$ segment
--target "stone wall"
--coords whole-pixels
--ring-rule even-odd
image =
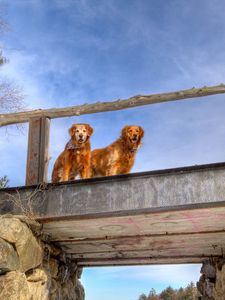
[[[71,260],[59,249],[47,242],[40,233],[40,226],[39,224],[24,217],[6,216],[0,216],[0,299],[15,300],[84,300],[85,296],[83,287],[79,280],[82,270],[78,268],[75,262]]]
[[[202,274],[198,283],[197,284],[198,289],[201,294],[202,295],[201,300],[224,300],[225,298],[225,260],[224,258],[220,258],[218,259],[210,260],[204,262],[201,269],[201,274]]]

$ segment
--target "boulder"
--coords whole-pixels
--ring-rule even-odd
[[[51,277],[56,278],[58,274],[58,270],[59,264],[57,260],[53,258],[50,258],[49,261],[49,269],[51,276]]]
[[[29,300],[31,299],[27,282],[25,274],[22,273],[17,271],[13,271],[1,276],[0,277],[0,299],[15,300]]]
[[[21,222],[18,218],[8,218],[0,217],[0,237],[9,242],[15,244],[16,249],[20,260],[20,271],[25,272],[40,265],[43,257],[41,245],[37,241],[32,232],[25,223]]]
[[[225,296],[225,265],[225,263],[220,271],[217,267],[216,278],[216,283],[214,288],[213,295],[215,300],[224,300]]]
[[[4,240],[0,238],[0,274],[3,274],[10,271],[14,271],[18,269],[20,265],[19,258],[16,251],[14,250],[13,246]]]
[[[75,289],[76,299],[77,300],[84,300],[85,298],[85,293],[84,288],[80,281],[78,280],[77,279],[77,284]]]
[[[27,281],[30,295],[31,299],[40,300],[48,300],[49,298],[49,288],[51,280],[47,275],[45,271],[39,268],[38,268],[34,270],[33,273],[28,276],[27,277]]]

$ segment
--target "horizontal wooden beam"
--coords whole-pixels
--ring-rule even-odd
[[[87,260],[83,261],[78,260],[77,265],[81,267],[91,267],[122,266],[128,266],[153,265],[157,265],[178,264],[196,264],[203,263],[203,261],[210,259],[212,259],[212,256],[197,256],[197,257],[189,255],[190,256],[181,256],[170,258],[172,257],[163,257],[151,258],[139,257],[132,259],[125,259],[121,258],[111,259],[96,259],[95,261],[91,259],[88,262]],[[214,256],[214,258],[218,257],[219,256]]]
[[[134,96],[128,99],[123,100],[119,100],[108,102],[99,102],[91,104],[87,104],[81,105],[62,108],[43,109],[39,109],[30,111],[14,113],[0,115],[0,126],[10,125],[11,124],[28,122],[30,118],[39,117],[56,118],[72,116],[77,116],[85,114],[91,114],[101,112],[113,111],[151,104],[159,103],[178,100],[193,98],[225,93],[225,84],[220,84],[222,85],[207,87],[199,88],[195,88],[166,93],[147,95],[140,95]]]

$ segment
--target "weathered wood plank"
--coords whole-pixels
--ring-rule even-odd
[[[49,137],[50,119],[44,117],[40,118],[31,118],[29,122],[29,126],[28,149],[27,157],[26,180],[26,185],[33,185],[42,183],[47,181],[47,170],[49,157],[48,156]]]
[[[222,254],[221,249],[217,247],[213,248],[209,246],[202,249],[198,246],[196,246],[191,248],[186,248],[182,247],[178,249],[177,248],[173,248],[166,250],[151,249],[145,250],[138,250],[140,251],[133,250],[105,252],[104,251],[96,253],[97,252],[83,253],[78,253],[77,255],[76,251],[71,253],[72,252],[67,251],[66,253],[70,253],[73,258],[84,261],[93,259],[93,261],[97,259],[101,260],[103,258],[105,259],[116,258],[133,259],[137,257],[149,258],[150,257],[155,258],[164,256],[167,257],[177,257],[178,255],[182,256],[186,256],[190,255],[190,253],[194,256],[199,257],[203,255],[206,256],[218,256]]]
[[[51,233],[51,240],[55,242],[70,243],[68,244],[78,241],[81,243],[85,243],[94,241],[103,242],[115,239],[119,240],[129,236],[140,235],[144,237],[152,237],[158,235],[166,236],[171,235],[183,235],[204,234],[207,232],[212,232],[216,233],[222,230],[225,234],[225,207],[216,207],[208,209],[196,209],[180,211],[169,211],[157,213],[148,213],[136,215],[112,217],[104,218],[106,217],[98,218],[88,219],[73,220],[55,221],[44,224],[43,229],[44,233]]]
[[[132,266],[141,265],[157,265],[164,264],[162,265],[171,264],[188,264],[201,263],[207,259],[211,259],[213,257],[209,256],[202,256],[197,257],[190,255],[186,256],[178,257],[153,257],[155,258],[150,257],[146,258],[142,257],[138,257],[131,259],[132,258],[126,259],[122,258],[108,259],[109,258],[103,259],[98,259],[92,260],[94,259],[86,260],[78,260],[77,263],[80,266],[84,267],[113,266],[129,266],[134,265]]]
[[[104,241],[80,242],[62,243],[64,242],[59,243],[67,253],[81,254],[85,256],[85,254],[95,254],[100,256],[104,253],[112,253],[118,252],[125,253],[136,253],[140,251],[151,251],[157,255],[156,251],[167,256],[176,255],[187,255],[191,253],[193,255],[197,255],[204,254],[205,249],[211,249],[211,255],[217,250],[217,254],[221,254],[221,248],[223,248],[225,244],[225,236],[224,232],[218,233],[211,233],[188,235],[152,236],[144,237],[135,236],[127,237],[123,239],[105,240]]]
[[[45,117],[43,118],[41,118],[41,130],[40,149],[40,155],[39,174],[39,183],[43,183],[41,182],[47,183],[48,181],[48,173],[49,153],[49,144],[50,124],[50,119]]]
[[[61,243],[60,244],[65,252],[71,255],[75,258],[80,265],[87,265],[91,266],[98,265],[111,265],[120,264],[129,265],[136,264],[140,261],[145,262],[148,264],[161,263],[165,263],[166,260],[169,263],[190,263],[197,262],[199,263],[203,260],[210,257],[218,257],[222,255],[225,243],[225,237],[224,232],[220,233],[206,233],[203,235],[176,236],[148,237],[141,240],[134,237],[127,238],[119,241],[115,239],[113,242],[107,243],[89,244],[81,244],[79,249],[79,243],[71,244],[70,245]]]
[[[77,116],[85,114],[91,114],[100,112],[113,111],[118,110],[151,104],[193,98],[225,93],[225,84],[220,84],[222,85],[207,87],[199,88],[195,88],[166,93],[147,95],[140,95],[134,96],[128,99],[123,100],[119,100],[108,102],[99,102],[91,104],[87,104],[63,108],[59,108],[45,109],[46,110],[39,109],[31,111],[21,112],[17,113],[5,114],[0,115],[0,126],[3,126],[11,124],[28,122],[30,118],[39,117],[57,118],[64,117],[73,116]]]

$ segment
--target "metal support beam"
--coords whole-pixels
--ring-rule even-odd
[[[49,137],[50,119],[45,117],[40,117],[42,118],[36,117],[38,118],[31,118],[29,122],[29,127],[28,150],[27,157],[26,180],[26,185],[34,185],[42,183],[47,182],[47,176],[49,157],[48,151],[49,145]]]

